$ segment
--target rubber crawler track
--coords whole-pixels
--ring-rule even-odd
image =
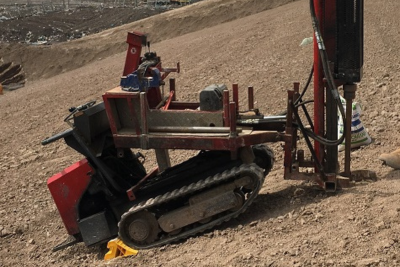
[[[234,177],[240,177],[249,176],[257,179],[256,186],[240,209],[204,224],[183,232],[179,234],[155,241],[154,243],[146,245],[136,244],[129,238],[120,232],[119,235],[123,242],[129,246],[138,249],[146,249],[167,244],[175,241],[180,240],[204,231],[213,228],[213,227],[238,216],[239,214],[243,213],[252,202],[258,194],[264,181],[265,177],[262,169],[255,164],[242,164],[241,166],[230,169],[218,174],[199,181],[197,182],[166,193],[139,203],[123,214],[119,223],[118,224],[119,230],[124,229],[123,225],[125,220],[133,213],[135,213],[141,210],[148,209],[160,204],[168,202],[176,198],[195,192],[222,182],[227,181]]]

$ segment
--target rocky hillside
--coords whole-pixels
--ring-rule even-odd
[[[82,244],[52,254],[51,249],[66,237],[66,232],[46,185],[46,179],[82,157],[60,141],[44,147],[39,142],[46,137],[64,130],[68,127],[63,121],[69,107],[78,105],[93,99],[101,101],[101,95],[118,84],[124,63],[126,31],[137,30],[149,33],[153,51],[162,57],[164,66],[174,66],[179,60],[182,71],[177,77],[177,97],[181,100],[197,101],[198,91],[213,83],[239,83],[241,106],[246,104],[245,87],[254,85],[256,105],[264,114],[275,114],[286,106],[286,92],[296,80],[305,83],[313,60],[312,46],[298,46],[303,39],[312,35],[308,1],[207,0],[202,2],[66,43],[38,48],[19,45],[3,47],[0,54],[34,63],[23,65],[29,79],[26,87],[0,96],[0,119],[1,123],[0,150],[0,266],[238,266],[308,266],[400,266],[400,171],[382,165],[377,158],[382,153],[394,150],[400,146],[399,123],[400,96],[399,59],[400,0],[365,0],[365,53],[364,76],[356,94],[356,99],[363,107],[361,119],[374,141],[369,145],[352,151],[352,170],[370,170],[377,173],[377,181],[362,181],[354,183],[352,187],[330,195],[310,184],[283,180],[283,151],[280,143],[269,144],[276,154],[276,163],[255,202],[243,215],[212,230],[178,243],[139,252],[136,257],[103,261],[106,250],[102,247],[87,248]],[[186,151],[171,151],[173,163],[178,162],[191,155]],[[155,167],[155,158],[152,151],[142,151],[147,158],[146,168]],[[312,91],[304,97],[312,99]],[[20,62],[4,58],[5,62]],[[342,153],[339,160],[343,168]]]

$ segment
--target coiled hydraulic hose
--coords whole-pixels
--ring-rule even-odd
[[[310,8],[312,23],[314,34],[318,47],[320,57],[324,74],[327,81],[328,87],[339,110],[341,114],[342,118],[345,118],[344,108],[340,100],[340,96],[338,91],[335,85],[334,79],[330,70],[328,61],[328,57],[323,40],[320,29],[318,20],[316,16],[314,4],[314,0],[310,0]],[[304,129],[304,133],[308,135],[308,136],[324,145],[329,146],[336,146],[342,143],[345,137],[345,133],[337,140],[329,140],[318,135],[308,129]]]

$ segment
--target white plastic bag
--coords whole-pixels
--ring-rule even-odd
[[[313,43],[313,37],[307,37],[309,38],[304,38],[300,44],[300,46],[305,46],[310,44]]]
[[[354,101],[352,104],[352,112],[351,135],[351,148],[354,148],[370,144],[372,140],[360,119],[361,111],[361,105],[357,102]],[[338,135],[339,139],[343,134],[344,128],[344,121],[339,111],[338,122]],[[338,146],[338,150],[342,152],[345,148],[346,139],[344,142]],[[342,104],[346,113],[346,100],[342,97],[340,97]]]

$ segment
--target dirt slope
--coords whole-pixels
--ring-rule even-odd
[[[248,0],[244,1],[228,0],[214,0],[199,2],[153,17],[110,29],[97,35],[93,35],[83,39],[57,45],[36,47],[34,46],[27,47],[20,44],[0,45],[0,53],[6,61],[11,61],[22,64],[26,71],[28,80],[36,80],[40,78],[47,78],[82,66],[91,62],[100,60],[115,53],[125,51],[126,43],[126,32],[134,29],[146,32],[154,43],[229,21],[275,7],[292,1],[294,0],[272,0],[266,1]],[[113,13],[117,17],[130,14],[122,11]],[[95,20],[93,27],[99,27]]]
[[[104,251],[100,248],[87,248],[81,244],[56,253],[51,253],[51,248],[66,237],[66,233],[46,186],[46,179],[81,157],[60,142],[41,148],[40,141],[45,137],[63,130],[67,127],[62,121],[69,107],[94,99],[100,100],[103,92],[118,84],[124,61],[124,53],[119,53],[71,71],[60,71],[61,75],[32,83],[25,88],[0,96],[0,192],[0,266],[245,266],[400,266],[400,219],[399,215],[400,189],[399,171],[392,171],[377,160],[377,155],[400,146],[399,126],[400,86],[399,75],[400,65],[398,60],[400,19],[398,13],[400,2],[396,0],[365,0],[365,55],[364,78],[357,92],[357,100],[363,104],[362,120],[374,140],[371,145],[352,152],[352,168],[377,171],[378,182],[365,181],[333,195],[328,195],[306,183],[283,181],[282,150],[279,144],[273,144],[277,160],[274,170],[268,175],[260,196],[245,214],[219,227],[215,230],[179,243],[140,252],[136,257],[103,262]],[[291,87],[294,81],[305,81],[312,63],[312,46],[299,47],[301,40],[312,35],[307,0],[300,0],[289,4],[242,18],[245,14],[252,14],[256,5],[244,5],[244,1],[229,1],[231,10],[209,18],[206,28],[177,37],[157,35],[154,26],[153,37],[160,41],[152,47],[164,59],[163,66],[172,66],[180,60],[183,71],[177,76],[178,98],[184,100],[197,100],[199,90],[214,82],[230,84],[237,81],[240,86],[254,85],[256,92],[256,105],[266,114],[273,114],[285,107],[285,90]],[[69,51],[69,57],[79,61],[88,52],[87,58],[97,58],[93,49],[97,47],[109,47],[111,55],[113,44],[124,42],[126,28],[133,29],[135,24],[114,30],[60,47],[60,51]],[[223,6],[222,1],[203,1],[210,3],[210,10]],[[207,14],[206,6],[198,5],[196,12]],[[173,161],[182,160],[182,153],[175,151]],[[148,166],[155,164],[150,152],[145,152],[149,157]],[[222,24],[224,15],[232,22]],[[145,25],[156,25],[156,18]],[[69,62],[65,56],[59,56],[64,63]],[[245,99],[243,90],[240,95],[244,105]],[[43,64],[45,56],[36,62]]]
[[[47,45],[55,43],[64,42],[80,38],[83,36],[88,35],[135,21],[163,12],[163,9],[156,9],[143,6],[136,8],[131,7],[127,8],[119,7],[114,8],[94,7],[82,7],[65,11],[61,10],[52,12],[36,14],[37,9],[30,9],[22,10],[28,14],[26,15],[1,22],[0,33],[0,42],[7,43],[29,43],[35,45],[41,42]]]

